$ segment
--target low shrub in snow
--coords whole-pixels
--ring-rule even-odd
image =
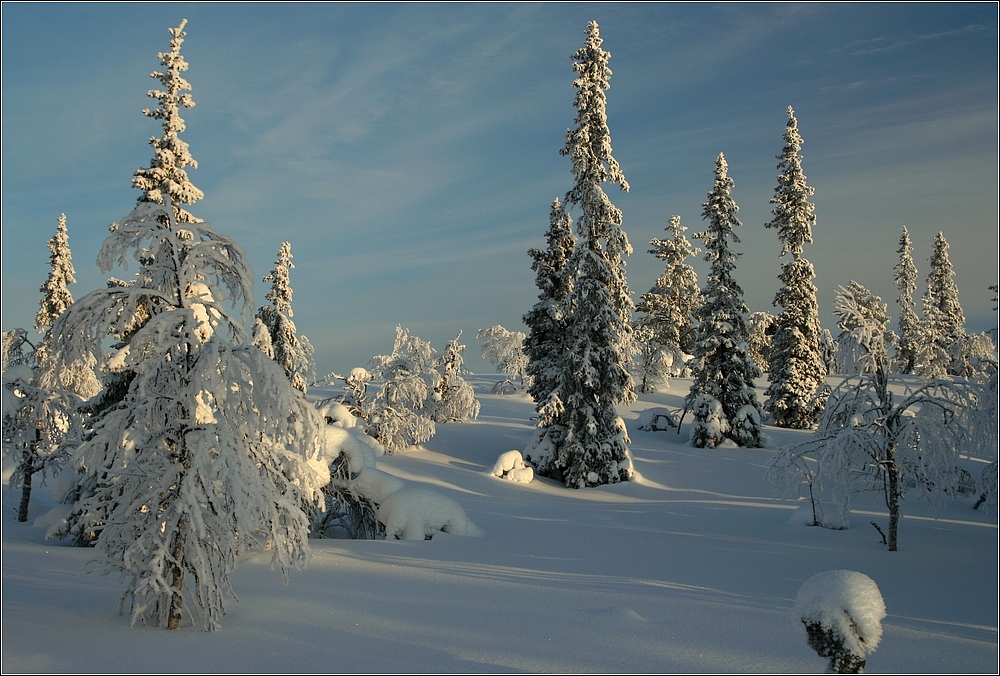
[[[875,582],[863,573],[846,570],[832,570],[817,574],[805,581],[797,595],[793,611],[795,618],[805,626],[808,644],[822,657],[828,658],[831,673],[860,673],[863,669],[868,655],[874,652],[882,636],[882,621],[886,615],[884,601]]]
[[[651,407],[641,412],[638,418],[638,429],[645,431],[654,431],[679,430],[679,420],[677,414],[664,407]]]
[[[471,536],[482,536],[482,531],[470,521],[462,508],[454,500],[430,490],[413,487],[406,487],[385,498],[378,508],[378,519],[384,524],[386,536],[398,539],[431,539],[435,532],[444,532],[456,535]]]
[[[534,477],[534,469],[526,464],[520,452],[516,450],[510,450],[500,455],[490,470],[490,474],[496,477],[510,480],[522,483],[530,483]]]

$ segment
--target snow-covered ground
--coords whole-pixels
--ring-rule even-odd
[[[490,472],[502,452],[524,448],[531,435],[532,404],[526,397],[489,395],[497,376],[471,376],[483,408],[475,422],[442,425],[422,449],[378,458],[378,469],[457,502],[483,535],[475,538],[439,533],[430,540],[380,541],[312,540],[313,558],[307,569],[292,572],[287,586],[261,555],[246,556],[232,577],[236,596],[219,632],[129,627],[128,615],[117,614],[117,599],[124,588],[117,579],[83,574],[92,552],[44,540],[45,524],[13,520],[18,494],[3,490],[2,672],[124,673],[191,672],[622,672],[822,672],[826,665],[806,644],[804,630],[791,613],[804,581],[826,570],[856,570],[876,582],[887,611],[878,648],[868,659],[868,673],[998,673],[997,514],[971,510],[971,500],[953,500],[935,512],[922,503],[904,503],[898,552],[887,552],[870,520],[885,526],[887,514],[877,498],[859,498],[849,530],[838,531],[802,526],[801,502],[772,499],[764,471],[774,449],[807,434],[769,428],[770,449],[692,449],[676,431],[639,431],[638,414],[654,406],[678,408],[691,381],[676,378],[667,392],[643,396],[625,411],[637,476],[631,483],[573,491],[541,477],[527,483],[496,478]],[[53,502],[44,488],[34,494],[31,518],[43,516]]]

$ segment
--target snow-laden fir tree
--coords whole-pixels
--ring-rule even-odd
[[[196,222],[200,220],[181,206],[193,204],[204,197],[204,193],[190,181],[186,167],[197,168],[198,164],[191,154],[187,143],[178,136],[186,130],[186,124],[180,113],[181,108],[193,108],[195,104],[190,92],[192,86],[181,74],[188,70],[189,65],[180,52],[186,34],[184,29],[188,20],[184,19],[177,27],[168,29],[171,36],[169,51],[157,54],[164,70],[151,72],[150,77],[159,81],[163,88],[149,90],[147,96],[158,101],[156,109],[144,109],[142,114],[161,122],[162,132],[160,137],[150,137],[149,143],[155,151],[149,167],[136,170],[132,180],[133,186],[144,193],[138,200],[162,204],[164,193],[168,195],[173,206],[175,219],[180,223]]]
[[[965,381],[936,380],[901,395],[895,395],[889,387],[890,374],[889,351],[894,340],[884,304],[864,287],[853,282],[849,288],[840,287],[834,305],[839,324],[844,330],[840,341],[856,359],[858,377],[845,379],[831,394],[818,428],[810,441],[781,450],[769,464],[769,473],[775,492],[786,493],[808,477],[814,490],[829,490],[840,514],[829,526],[846,528],[851,497],[861,491],[883,494],[889,515],[887,544],[890,551],[897,550],[899,521],[904,497],[914,493],[927,498],[954,495],[962,475],[957,468],[959,455],[977,447],[977,390]]]
[[[642,295],[635,309],[642,314],[635,322],[639,352],[639,390],[645,392],[659,380],[664,382],[671,372],[683,368],[684,355],[693,345],[693,331],[694,313],[702,301],[696,271],[686,261],[701,251],[693,246],[684,234],[687,228],[681,224],[681,216],[673,215],[666,230],[671,236],[666,239],[655,238],[650,241],[649,253],[664,261],[664,270],[650,290]]]
[[[691,436],[693,444],[700,448],[714,448],[725,437],[744,447],[762,447],[765,440],[760,422],[761,412],[753,381],[762,375],[750,356],[748,346],[747,308],[743,300],[743,291],[732,276],[740,254],[732,250],[728,242],[740,242],[734,228],[742,225],[737,216],[739,208],[731,196],[734,183],[728,174],[728,165],[722,153],[716,159],[714,184],[703,207],[703,217],[708,223],[707,229],[693,236],[703,241],[706,259],[711,265],[703,293],[704,303],[695,314],[698,320],[692,365],[694,377],[690,390],[686,397],[686,406],[695,413]]]
[[[434,351],[430,343],[410,334],[408,330],[398,325],[391,355],[377,355],[372,360],[372,377],[383,382],[373,401],[367,428],[368,433],[380,442],[389,453],[399,452],[432,438],[437,431],[434,420],[435,400],[435,391],[440,382],[440,376],[434,367]]]
[[[562,481],[569,487],[596,486],[630,479],[633,469],[625,427],[614,407],[635,400],[629,368],[635,349],[630,319],[634,309],[625,275],[625,259],[633,250],[622,227],[622,213],[609,199],[602,186],[612,184],[627,192],[629,186],[613,155],[606,111],[606,97],[611,71],[607,65],[611,54],[603,49],[598,24],[593,20],[587,26],[585,46],[574,54],[576,126],[568,130],[562,154],[571,158],[574,184],[565,197],[566,208],[578,207],[581,213],[576,223],[577,242],[566,268],[572,284],[565,302],[564,349],[555,366],[563,381],[555,392],[563,408],[557,423],[563,431],[562,439],[550,453],[530,453],[539,473]]]
[[[437,360],[435,366],[441,378],[435,388],[435,402],[433,418],[436,423],[461,422],[479,417],[480,403],[475,397],[475,393],[471,385],[462,377],[464,360],[462,356],[466,346],[459,343],[461,330],[456,338],[447,343],[444,353]]]
[[[806,183],[800,152],[803,140],[799,132],[793,109],[789,106],[782,154],[778,156],[778,184],[771,199],[773,219],[764,226],[776,229],[782,246],[779,258],[791,253],[791,260],[783,263],[779,279],[783,285],[774,298],[774,306],[781,307],[769,357],[768,386],[764,407],[771,415],[775,425],[789,428],[806,429],[814,426],[822,410],[822,397],[817,395],[825,380],[827,370],[821,354],[819,312],[812,264],[802,256],[805,244],[813,242],[812,230],[816,223],[815,207],[809,200],[815,190]]]
[[[477,333],[477,339],[480,344],[482,357],[489,360],[496,368],[498,373],[506,374],[507,379],[499,382],[494,387],[494,392],[504,394],[515,391],[519,387],[514,384],[514,379],[518,380],[520,389],[524,389],[530,381],[527,375],[527,369],[529,362],[525,349],[526,334],[519,331],[510,331],[498,324],[486,329],[480,329]]]
[[[898,248],[899,262],[894,268],[894,282],[899,290],[897,301],[899,308],[899,316],[898,320],[899,338],[896,347],[895,369],[904,374],[913,373],[915,369],[920,338],[920,319],[915,310],[913,295],[916,290],[917,271],[912,256],[913,247],[907,228],[903,226]]]
[[[293,386],[303,392],[307,391],[309,384],[315,380],[315,367],[312,355],[312,348],[304,336],[298,336],[293,319],[292,301],[293,291],[290,284],[289,270],[293,268],[290,242],[282,242],[274,268],[270,273],[263,278],[263,282],[271,282],[271,287],[265,298],[272,303],[259,308],[257,317],[267,329],[270,336],[270,344],[273,357],[282,367]]]
[[[144,202],[113,228],[97,260],[103,271],[138,260],[141,269],[133,283],[96,290],[74,303],[52,326],[53,350],[59,362],[71,363],[84,354],[101,355],[103,337],[117,333],[122,317],[135,317],[141,304],[150,315],[110,360],[109,368],[134,372],[122,400],[101,417],[72,457],[82,477],[80,495],[67,522],[52,529],[57,533],[88,527],[96,531],[97,569],[119,572],[128,585],[121,602],[130,604],[132,621],[176,629],[186,617],[210,630],[218,628],[237,555],[257,549],[270,552],[272,563],[284,572],[307,561],[309,522],[302,508],[309,503],[320,504],[322,487],[330,478],[321,443],[318,411],[289,383],[281,368],[252,343],[245,327],[252,308],[252,281],[242,248],[204,223],[178,223],[167,193],[162,204]],[[150,258],[149,250],[170,254]]]
[[[525,452],[525,458],[531,462],[541,456],[551,456],[562,440],[564,428],[560,419],[564,409],[561,391],[565,378],[562,360],[566,342],[566,300],[573,283],[569,276],[567,266],[575,246],[575,238],[572,231],[572,220],[558,197],[550,207],[549,226],[546,236],[546,249],[531,249],[528,253],[533,260],[532,268],[536,273],[535,285],[539,290],[538,301],[522,319],[529,330],[524,343],[524,351],[528,361],[526,372],[529,379],[527,390],[535,403],[538,421],[534,436]]]
[[[917,361],[915,372],[927,379],[942,378],[951,373],[954,359],[950,353],[954,345],[965,336],[965,316],[959,301],[959,294],[954,271],[948,254],[949,246],[941,231],[935,237],[932,253],[929,258],[930,270],[922,303],[922,319],[920,324]]]

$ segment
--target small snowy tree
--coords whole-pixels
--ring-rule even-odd
[[[896,552],[901,506],[908,485],[926,498],[955,494],[961,475],[956,468],[959,454],[975,446],[977,390],[965,381],[936,380],[896,398],[889,388],[889,349],[893,341],[885,313],[872,312],[871,294],[858,284],[861,290],[840,288],[834,305],[845,334],[840,341],[852,343],[861,376],[849,378],[833,391],[812,440],[781,450],[770,462],[769,471],[775,492],[786,492],[804,476],[812,474],[815,488],[829,488],[841,514],[839,527],[845,527],[852,493],[871,491],[883,494],[889,514],[887,546]]]
[[[536,273],[536,285],[539,290],[538,301],[523,319],[529,331],[524,343],[524,350],[528,361],[526,372],[529,379],[527,389],[535,404],[538,420],[534,436],[525,452],[525,458],[530,460],[551,456],[562,441],[564,426],[561,421],[564,405],[561,392],[564,376],[561,359],[565,350],[566,336],[566,300],[573,283],[568,274],[567,266],[575,245],[571,218],[557,198],[550,207],[549,229],[546,234],[547,246],[545,250],[533,249],[528,252],[533,260],[532,268]]]
[[[912,256],[913,249],[907,228],[903,226],[899,244],[899,262],[894,268],[894,281],[899,291],[897,302],[899,306],[899,316],[898,320],[899,338],[896,349],[895,367],[899,373],[906,374],[913,373],[916,365],[919,342],[920,319],[914,309],[915,305],[913,294],[916,289],[917,271]]]
[[[448,342],[444,352],[435,364],[440,378],[435,390],[434,422],[439,423],[461,422],[478,417],[481,403],[475,398],[475,393],[471,385],[462,378],[463,370],[463,361],[462,353],[466,347],[458,343],[461,336],[461,330],[456,338]]]
[[[954,344],[964,337],[965,316],[959,301],[959,291],[954,279],[955,274],[948,254],[949,246],[943,234],[939,232],[935,238],[933,252],[929,259],[931,269],[928,275],[926,287],[922,302],[922,320],[920,326],[919,348],[915,372],[927,379],[945,377],[954,370],[954,361],[949,352]]]
[[[185,18],[177,27],[168,29],[171,36],[169,51],[159,53],[158,57],[165,70],[151,72],[150,77],[159,81],[163,88],[150,90],[147,95],[158,102],[156,109],[146,109],[141,112],[148,117],[162,122],[162,136],[149,138],[154,154],[149,167],[136,170],[132,182],[134,187],[143,191],[140,202],[164,203],[164,194],[168,194],[173,207],[175,220],[180,223],[193,223],[199,220],[181,206],[193,204],[204,197],[204,193],[191,182],[185,167],[197,168],[198,164],[191,154],[187,143],[178,136],[187,128],[180,114],[180,108],[193,108],[195,104],[190,93],[192,87],[182,74],[190,67],[179,51],[186,35],[184,31],[187,22]]]
[[[630,319],[634,308],[625,276],[625,258],[633,252],[622,226],[622,212],[613,205],[602,187],[607,182],[627,191],[629,187],[611,151],[611,138],[606,116],[606,93],[611,72],[607,65],[611,53],[603,50],[597,22],[590,21],[586,30],[586,45],[574,54],[576,126],[568,131],[562,154],[571,158],[574,184],[565,197],[566,205],[579,207],[581,214],[577,224],[577,243],[566,267],[572,285],[566,298],[563,350],[557,354],[554,366],[561,382],[554,392],[563,407],[557,423],[561,439],[552,453],[535,453],[538,473],[563,481],[568,487],[594,486],[628,480],[633,471],[626,430],[614,407],[635,400],[628,368],[635,350]],[[544,438],[547,426],[540,417],[539,433]]]
[[[435,399],[434,394],[441,377],[434,368],[434,351],[430,343],[410,334],[408,330],[397,325],[393,349],[391,355],[378,355],[372,359],[372,376],[384,382],[373,400],[368,426],[368,432],[383,445],[388,452],[398,452],[432,438],[436,432],[434,417]]]
[[[822,410],[821,397],[816,396],[825,381],[827,370],[821,354],[819,312],[812,264],[802,256],[805,244],[813,242],[812,229],[816,225],[815,207],[809,200],[815,189],[806,184],[800,152],[803,140],[799,132],[793,109],[789,105],[783,152],[778,157],[778,185],[771,200],[773,219],[764,226],[777,229],[782,248],[779,258],[790,252],[792,259],[783,263],[779,279],[783,285],[775,296],[774,305],[781,307],[769,357],[768,386],[764,407],[772,416],[774,424],[780,427],[806,429],[814,426]]]
[[[110,366],[134,372],[120,403],[103,415],[72,457],[83,478],[74,512],[77,525],[96,530],[97,569],[119,572],[128,585],[121,602],[130,602],[132,620],[173,629],[200,610],[205,630],[218,628],[238,553],[264,548],[283,572],[307,561],[309,523],[302,506],[322,499],[320,489],[330,478],[319,440],[320,420],[315,408],[289,384],[281,369],[250,341],[244,327],[252,303],[250,274],[242,248],[204,223],[178,223],[167,193],[163,205],[145,201],[113,228],[97,259],[104,271],[133,257],[141,264],[136,283],[94,291],[72,305],[52,326],[53,348],[58,363],[73,361],[83,354],[100,354],[103,336],[115,334],[121,317],[135,316],[137,304],[146,304],[151,315],[112,358]],[[169,254],[150,258],[149,250]],[[231,299],[233,310],[217,299]],[[72,532],[71,522],[60,529]]]
[[[25,364],[37,364],[35,357],[37,352],[36,346],[29,340],[29,332],[22,328],[16,328],[2,333],[2,372],[1,376],[5,376],[9,368]]]
[[[298,336],[293,320],[292,299],[293,292],[290,285],[289,270],[293,268],[290,242],[282,242],[274,269],[263,278],[263,282],[271,282],[272,286],[266,297],[271,302],[271,306],[263,306],[258,310],[257,317],[268,330],[273,357],[282,367],[293,386],[303,392],[307,391],[309,384],[315,380],[315,366],[313,361],[311,344],[302,336]]]
[[[489,360],[496,368],[498,373],[504,374],[509,377],[505,382],[513,388],[512,380],[516,378],[519,382],[522,389],[530,382],[526,372],[529,362],[525,349],[526,336],[523,332],[515,331],[509,331],[499,324],[487,329],[480,329],[477,333],[477,339],[480,344],[482,357]],[[503,393],[506,388],[503,383],[499,383],[499,392]]]
[[[735,182],[728,176],[728,165],[722,153],[716,159],[714,185],[703,208],[703,217],[708,223],[708,229],[695,235],[705,244],[705,259],[711,266],[703,294],[704,302],[695,315],[699,321],[692,365],[694,377],[690,390],[686,397],[686,406],[695,413],[692,441],[698,447],[715,447],[717,434],[703,434],[699,430],[708,426],[723,428],[722,434],[743,447],[762,447],[765,440],[760,422],[761,415],[754,382],[761,374],[750,356],[748,345],[747,308],[743,300],[743,291],[732,276],[740,254],[729,249],[729,241],[740,242],[734,229],[742,225],[737,217],[738,207],[730,195]],[[712,406],[706,404],[711,400],[717,401],[721,407],[721,414]],[[722,423],[715,422],[720,415]]]
[[[3,390],[3,454],[12,461],[13,470],[7,482],[11,490],[21,488],[21,496],[17,512],[18,522],[26,522],[34,478],[36,474],[44,481],[46,475],[57,472],[66,459],[66,450],[62,445],[79,418],[74,408],[81,402],[78,396],[65,390],[39,387],[35,384],[37,373],[27,365],[11,367],[4,375]]]

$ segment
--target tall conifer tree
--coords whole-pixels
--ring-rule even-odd
[[[263,306],[258,310],[257,317],[269,331],[273,359],[281,365],[293,386],[302,392],[306,392],[310,381],[314,380],[315,368],[312,362],[311,348],[307,342],[303,344],[304,337],[299,337],[293,320],[292,293],[289,271],[293,268],[290,242],[282,242],[274,269],[263,278],[263,282],[271,282],[272,286],[265,298],[271,302],[271,306]]]
[[[820,326],[813,265],[802,256],[804,245],[813,241],[812,228],[816,224],[815,207],[809,200],[815,190],[806,183],[800,152],[803,140],[799,132],[793,109],[789,105],[783,152],[778,157],[778,184],[771,200],[773,219],[764,226],[777,229],[782,248],[779,258],[791,253],[791,260],[783,263],[779,280],[783,283],[774,300],[774,305],[781,307],[769,360],[768,376],[770,384],[766,392],[765,409],[770,412],[776,426],[802,429],[812,428],[822,412],[822,399],[816,396],[823,384],[827,373],[820,346]]]
[[[915,304],[913,297],[916,287],[917,271],[912,256],[912,244],[906,227],[903,226],[898,251],[900,257],[899,262],[894,268],[894,281],[899,291],[898,297],[899,313],[898,325],[900,336],[896,349],[896,368],[903,374],[913,373],[916,363],[919,341],[920,318],[914,310]]]
[[[607,182],[628,191],[628,184],[611,152],[611,137],[607,122],[605,91],[610,87],[609,52],[603,50],[598,24],[592,20],[587,26],[585,46],[573,54],[576,94],[574,102],[577,112],[574,128],[568,130],[562,154],[571,158],[574,184],[565,197],[566,207],[579,207],[581,214],[577,222],[577,243],[566,268],[571,286],[564,304],[564,337],[556,371],[561,382],[549,401],[562,412],[547,424],[540,420],[538,440],[550,425],[558,425],[563,434],[549,448],[528,450],[540,474],[560,479],[569,487],[592,486],[628,480],[633,472],[626,431],[615,410],[615,405],[635,400],[628,368],[635,347],[630,320],[634,307],[626,281],[624,259],[632,250],[622,226],[622,212],[613,205],[602,187]]]
[[[754,363],[748,349],[747,308],[743,300],[743,292],[732,276],[740,254],[729,249],[729,241],[740,243],[734,229],[742,225],[736,214],[739,208],[730,195],[735,183],[728,175],[728,164],[721,152],[716,161],[714,185],[703,208],[703,217],[708,223],[708,229],[693,236],[704,241],[705,258],[711,265],[704,292],[704,303],[695,314],[699,320],[693,363],[694,378],[686,400],[686,405],[696,413],[691,439],[697,447],[715,447],[725,436],[745,447],[762,447],[765,441],[760,423],[761,413],[756,394],[754,379],[761,376],[761,371]]]
[[[948,252],[950,247],[941,231],[935,237],[932,254],[928,260],[931,268],[927,280],[927,286],[922,301],[923,318],[921,324],[920,354],[918,358],[918,372],[925,378],[941,378],[949,373],[952,363],[951,351],[953,346],[965,336],[965,316],[959,301],[959,291],[954,279],[955,275]]]

